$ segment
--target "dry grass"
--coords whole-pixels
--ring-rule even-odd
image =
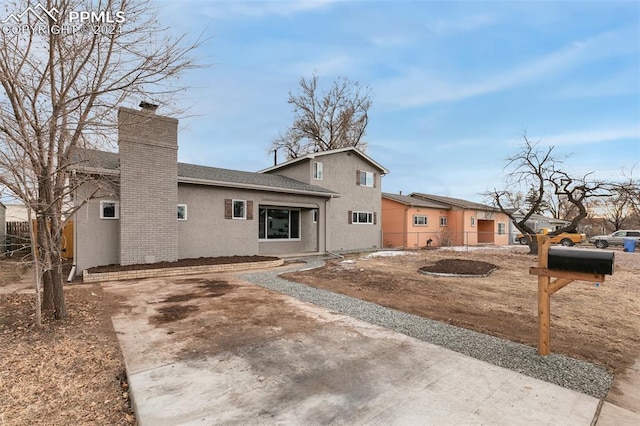
[[[130,408],[123,363],[117,340],[108,315],[109,303],[98,285],[79,285],[66,288],[66,298],[71,318],[59,322],[45,319],[43,329],[34,329],[34,297],[32,293],[0,293],[0,333],[2,343],[0,347],[0,425],[57,425],[80,424],[125,425],[135,424],[135,419]],[[0,289],[18,278],[22,272],[18,266],[2,263],[0,267]]]

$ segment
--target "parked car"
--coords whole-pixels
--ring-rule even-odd
[[[611,245],[616,245],[620,246],[624,245],[624,239],[631,238],[636,240],[636,245],[638,245],[640,240],[640,230],[620,230],[608,235],[602,235],[594,236],[589,238],[589,242],[594,244],[598,248],[605,248]]]
[[[575,232],[564,232],[557,235],[550,236],[550,244],[560,244],[564,246],[572,246],[576,244],[582,243],[587,241],[586,234],[583,234]],[[520,244],[524,245],[528,243],[529,240],[527,236],[523,234],[519,234],[517,238]],[[539,229],[535,235],[536,238],[549,234],[551,231],[547,229],[543,228],[544,229]]]

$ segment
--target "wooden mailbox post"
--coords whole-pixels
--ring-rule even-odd
[[[613,263],[614,253],[605,251],[581,250],[575,250],[563,248],[554,248],[555,253],[550,254],[550,237],[539,238],[538,261],[538,267],[531,267],[529,273],[538,276],[538,319],[539,323],[538,354],[546,356],[550,354],[550,296],[575,280],[579,280],[600,283],[604,282],[605,274],[611,275],[613,271]],[[552,264],[550,270],[550,259]],[[551,281],[551,277],[556,279]]]

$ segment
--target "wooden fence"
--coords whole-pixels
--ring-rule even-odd
[[[30,253],[30,249],[29,226],[28,222],[6,222],[5,252],[9,254],[22,253]],[[73,244],[73,222],[70,221],[66,223],[62,233],[62,243],[61,252],[62,258],[67,259],[73,258],[74,247]],[[37,232],[37,227],[34,226],[34,232]]]
[[[7,253],[30,252],[29,226],[28,222],[6,222],[5,247]]]

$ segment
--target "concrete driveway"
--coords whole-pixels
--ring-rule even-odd
[[[232,275],[212,274],[186,278],[164,278],[104,283],[104,289],[120,298],[123,309],[112,318],[125,359],[135,411],[141,425],[221,424],[408,424],[453,425],[481,424],[528,425],[590,425],[599,408],[598,399],[471,358],[437,346],[249,284]]]

